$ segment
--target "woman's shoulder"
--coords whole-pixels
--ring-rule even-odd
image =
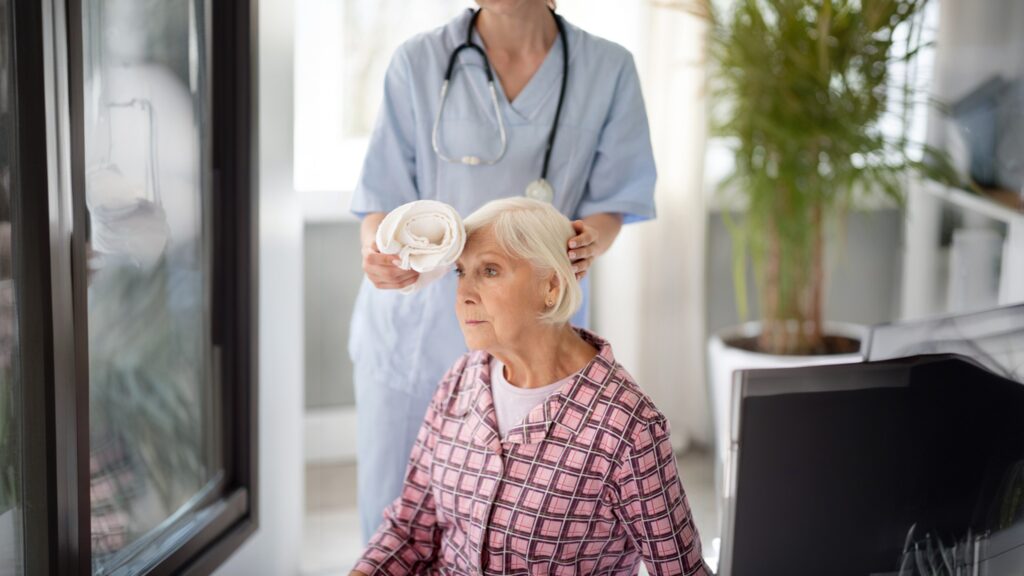
[[[644,391],[628,371],[616,362],[616,375],[611,384],[612,388],[610,392],[611,401],[614,405],[630,409],[634,419],[643,424],[655,423],[664,421],[665,417],[652,400]]]
[[[464,354],[455,361],[442,378],[436,396],[438,398],[449,398],[474,382],[481,370],[486,370],[489,365],[490,355],[483,351],[471,351]]]
[[[602,444],[608,448],[608,456],[613,457],[624,447],[635,448],[650,441],[652,434],[668,434],[667,419],[654,402],[643,390],[630,373],[619,362],[615,362],[608,367],[608,374],[599,385],[592,404],[579,433],[597,436],[605,435],[607,439]]]

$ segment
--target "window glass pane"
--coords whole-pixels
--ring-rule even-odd
[[[84,113],[89,282],[88,291],[92,553],[94,573],[102,574],[145,556],[195,504],[198,495],[218,477],[217,434],[211,422],[215,409],[210,374],[207,252],[209,237],[206,225],[206,125],[204,3],[198,0],[87,0],[83,2]]]
[[[13,271],[13,260],[11,202],[16,182],[13,174],[14,160],[14,135],[16,116],[14,97],[13,38],[10,0],[0,0],[0,575],[23,574],[21,505],[23,501],[21,478],[20,410],[20,382],[17,367],[17,321]]]

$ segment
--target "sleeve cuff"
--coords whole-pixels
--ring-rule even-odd
[[[401,204],[392,205],[378,201],[370,202],[361,202],[354,200],[349,207],[350,212],[361,220],[368,214],[377,212],[388,213]]]
[[[656,210],[653,204],[633,202],[612,202],[606,202],[589,204],[585,203],[581,205],[578,211],[577,218],[584,218],[595,214],[606,213],[617,213],[623,215],[623,224],[627,224],[638,223],[656,218]]]
[[[361,219],[368,214],[377,212],[388,213],[400,206],[413,200],[407,200],[400,198],[395,198],[394,195],[385,195],[368,191],[362,188],[357,188],[352,197],[349,207],[349,211],[354,215]]]

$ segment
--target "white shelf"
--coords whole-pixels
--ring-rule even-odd
[[[943,207],[952,205],[960,209],[970,220],[980,217],[1005,225],[1005,232],[1001,260],[997,305],[1003,305],[1024,302],[1024,213],[979,195],[927,180],[911,180],[908,189],[901,309],[904,320],[954,312],[947,307],[945,289],[948,281],[946,260],[950,252],[939,245]]]
[[[925,192],[950,203],[983,216],[1011,225],[1019,225],[1024,224],[1024,212],[1010,208],[983,196],[961,189],[948,187],[935,182],[929,182],[922,187]]]

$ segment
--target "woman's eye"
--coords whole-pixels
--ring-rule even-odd
[[[493,277],[497,276],[498,272],[496,268],[492,267],[485,267],[484,270],[484,275],[487,277]]]
[[[464,271],[460,268],[455,268],[454,271],[455,275],[460,278],[464,276]]]

